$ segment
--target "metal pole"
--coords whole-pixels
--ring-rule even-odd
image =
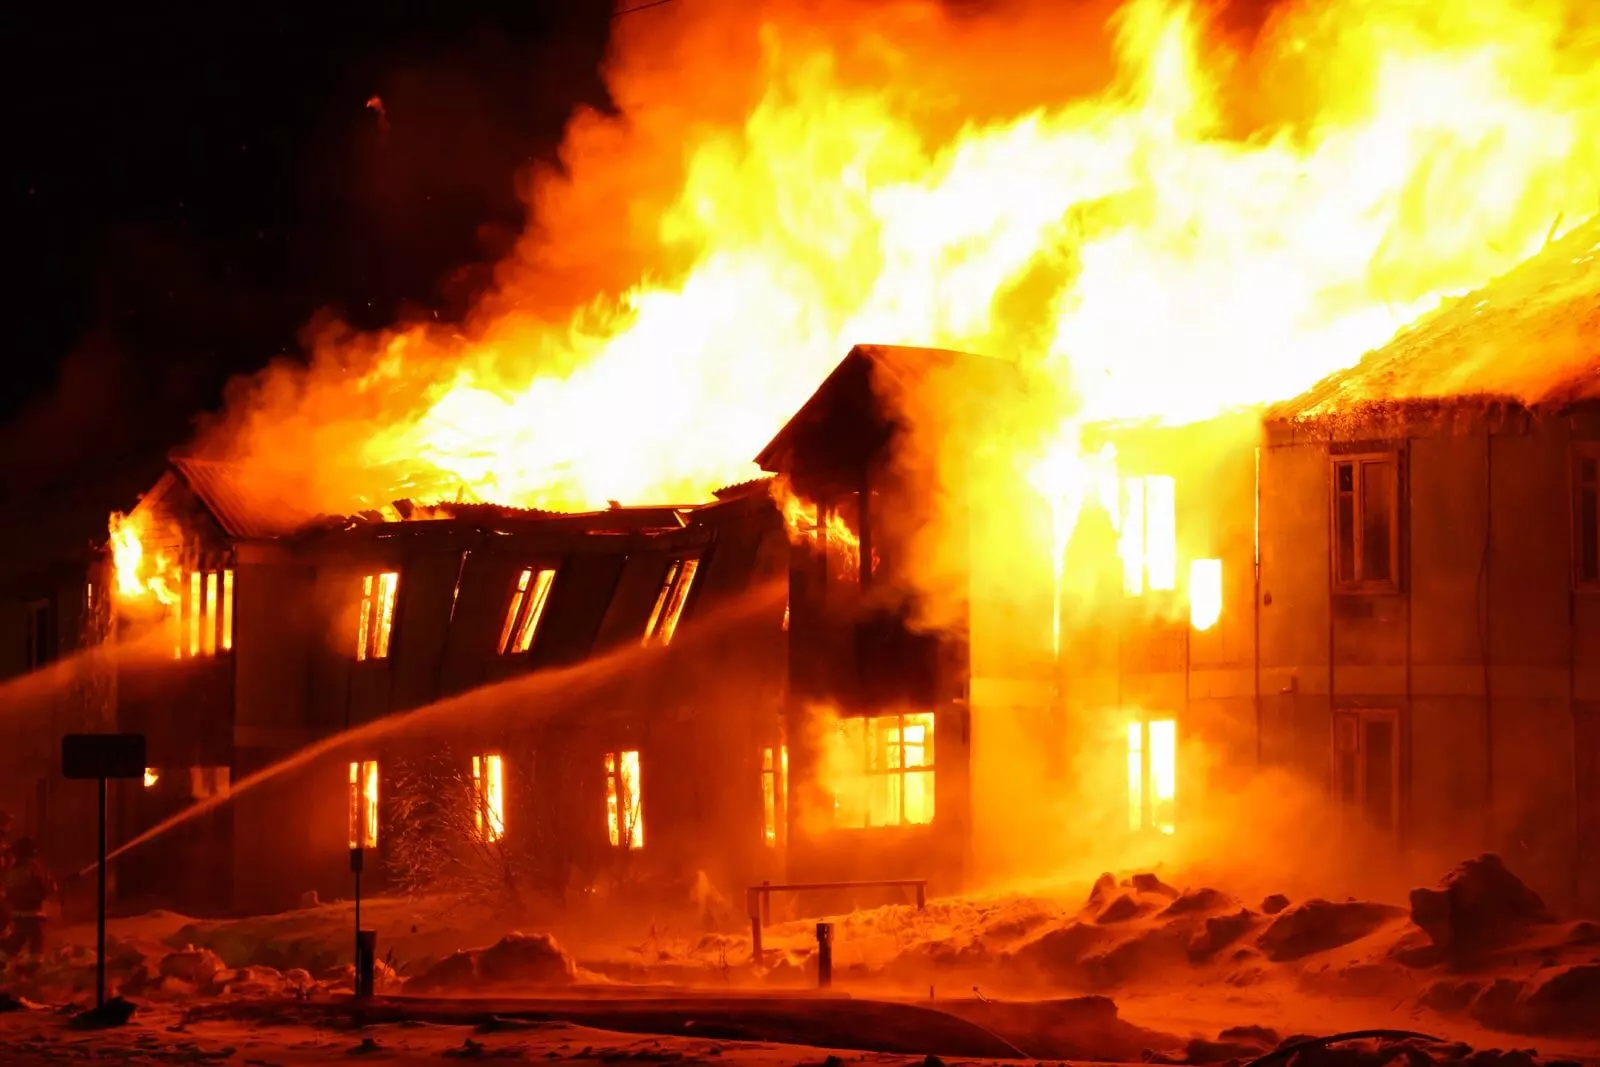
[[[99,810],[98,814],[97,871],[97,1007],[104,1005],[106,988],[107,864],[107,817],[108,797],[107,778],[101,777],[98,781]]]
[[[827,922],[818,922],[816,928],[816,935],[818,947],[818,988],[831,988],[832,974],[832,924]]]
[[[762,925],[760,907],[758,896],[758,890],[752,888],[747,891],[747,910],[751,921],[752,939],[752,961],[758,965],[763,962]]]

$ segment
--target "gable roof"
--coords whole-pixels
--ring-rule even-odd
[[[866,459],[884,446],[901,424],[896,395],[937,374],[958,367],[980,369],[998,381],[1014,367],[994,358],[954,350],[903,346],[860,344],[853,348],[757,456],[755,461],[765,472],[790,473],[798,461],[825,466]]]
[[[172,456],[170,460],[173,470],[229,537],[235,540],[251,540],[278,537],[300,529],[318,518],[317,514],[300,502],[269,493],[245,483],[243,468],[229,463],[184,456]]]
[[[1595,216],[1488,285],[1421,318],[1350,369],[1327,377],[1302,395],[1267,410],[1268,421],[1305,421],[1345,415],[1379,414],[1402,404],[1459,402],[1470,398],[1508,401],[1528,407],[1556,407],[1582,400],[1600,399],[1600,216]]]

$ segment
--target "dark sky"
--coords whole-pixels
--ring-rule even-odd
[[[613,6],[606,0],[528,0],[474,4],[329,0],[318,5],[11,5],[3,17],[6,244],[10,262],[8,368],[0,409],[0,499],[43,491],[119,455],[162,450],[185,439],[193,412],[217,404],[226,379],[296,347],[297,333],[318,310],[331,307],[367,327],[391,321],[401,303],[457,313],[524,224],[516,180],[531,161],[551,158],[570,110],[580,101],[605,106],[598,70]],[[365,102],[375,94],[383,99],[389,128]]]

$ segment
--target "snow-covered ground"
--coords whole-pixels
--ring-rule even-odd
[[[1056,1061],[1245,1062],[1300,1036],[1379,1028],[1419,1031],[1461,1046],[1397,1045],[1341,1052],[1366,1067],[1401,1058],[1416,1067],[1467,1059],[1471,1049],[1537,1049],[1543,1057],[1600,1062],[1600,925],[1558,921],[1497,859],[1484,856],[1402,902],[1240,899],[1219,888],[1167,884],[1151,873],[1105,878],[1073,895],[972,895],[835,915],[834,992],[851,997],[850,1011],[815,1001],[815,918],[774,916],[759,966],[738,916],[685,909],[635,914],[631,925],[594,915],[530,928],[457,901],[369,901],[362,922],[379,932],[380,986],[385,1009],[358,1035],[340,998],[351,986],[352,908],[339,904],[247,920],[196,922],[165,912],[114,922],[108,960],[115,989],[139,1007],[131,1026],[81,1042],[50,1007],[84,1001],[93,979],[92,929],[52,930],[57,946],[35,974],[7,973],[4,986],[33,1006],[0,1016],[0,1063],[80,1056],[205,1062],[209,1041],[236,1062],[315,1063],[362,1055],[412,1059],[492,1056],[822,1063],[828,1053],[801,1044],[880,1050],[854,1059],[890,1063],[930,1054],[950,1057],[1019,1054]],[[695,1018],[743,1039],[718,1050],[692,1037]],[[1479,1051],[1472,1067],[1529,1067],[1533,1052],[1491,1056]],[[630,1038],[579,1031],[578,1026],[640,1032]],[[500,1009],[456,998],[486,997],[499,998]],[[1294,1059],[1304,1067],[1319,1055],[1300,1051]]]

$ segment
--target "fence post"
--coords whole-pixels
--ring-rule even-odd
[[[770,881],[763,879],[761,898],[761,916],[763,925],[771,924],[770,905]]]
[[[751,923],[752,953],[752,962],[758,965],[764,962],[762,939],[762,924],[758,889],[753,887],[747,890],[747,910]]]
[[[832,923],[820,922],[816,926],[816,935],[818,946],[818,988],[830,988],[832,981]]]
[[[919,911],[925,910],[926,898],[926,882],[918,882],[916,885],[916,906]]]

